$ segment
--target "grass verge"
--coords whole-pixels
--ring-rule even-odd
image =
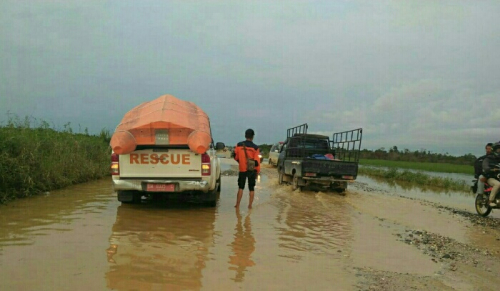
[[[101,178],[109,174],[109,133],[104,131],[100,136],[93,136],[86,134],[75,134],[65,126],[65,131],[61,132],[48,128],[48,124],[44,122],[36,128],[32,128],[27,118],[24,122],[10,122],[5,126],[0,126],[0,171],[2,175],[0,179],[0,204],[16,198],[25,197],[68,186]]]

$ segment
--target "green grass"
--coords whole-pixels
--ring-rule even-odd
[[[87,134],[74,134],[67,125],[63,132],[48,128],[48,124],[44,122],[34,129],[27,118],[24,122],[15,122],[11,121],[5,126],[0,126],[0,171],[2,175],[0,179],[0,204],[16,198],[25,197],[68,186],[101,178],[109,174],[110,153],[109,144],[109,133],[103,131],[100,136],[91,136]]]
[[[363,165],[379,167],[397,168],[404,169],[412,169],[417,170],[434,172],[455,173],[460,173],[474,175],[474,170],[473,166],[463,165],[458,165],[442,163],[427,163],[399,161],[380,160],[370,159],[360,159],[359,165]]]

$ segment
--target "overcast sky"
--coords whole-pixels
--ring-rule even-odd
[[[485,142],[500,141],[500,1],[248,1],[142,1],[1,0],[0,8],[0,122],[5,125],[8,113],[45,120],[59,128],[69,121],[74,130],[88,128],[91,133],[98,133],[103,127],[113,131],[125,113],[140,103],[168,94],[197,103],[211,118],[214,139],[232,145],[244,138],[244,131],[249,127],[255,129],[257,145],[284,140],[288,127],[308,122],[310,132],[326,134],[363,127],[362,148],[373,149],[396,146],[413,150],[425,149],[438,153],[483,155]]]

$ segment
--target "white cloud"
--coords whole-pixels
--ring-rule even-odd
[[[365,106],[354,107],[349,110],[322,110],[308,113],[309,118],[320,124],[341,124],[347,130],[358,122],[359,126],[364,128],[364,138],[363,145],[368,148],[390,147],[394,145],[404,148],[416,149],[425,148],[432,151],[459,154],[470,152],[477,154],[482,154],[481,144],[494,140],[499,139],[500,109],[495,109],[494,100],[499,100],[500,91],[471,97],[474,88],[447,82],[442,80],[422,80],[403,84],[398,87],[392,87],[388,91]]]

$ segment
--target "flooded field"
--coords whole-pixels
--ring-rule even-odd
[[[312,191],[292,191],[291,186],[278,186],[275,168],[265,165],[256,187],[256,196],[253,209],[247,209],[248,193],[246,189],[240,209],[235,209],[237,177],[230,175],[235,163],[229,159],[221,159],[226,174],[222,179],[223,186],[217,206],[213,208],[188,204],[143,202],[137,205],[121,205],[112,190],[110,179],[79,185],[45,195],[16,201],[0,208],[0,290],[387,290],[417,289],[426,290],[497,290],[500,252],[499,212],[493,212],[490,219],[470,220],[466,214],[474,214],[473,197],[465,193],[443,193],[361,177],[349,187],[345,196],[333,193]]]
[[[471,173],[470,175],[459,173],[452,173],[434,172],[421,170],[405,169],[400,169],[401,171],[406,170],[406,171],[423,173],[424,174],[433,177],[447,178],[459,181],[463,181],[469,184],[472,181],[473,177],[473,170],[471,166]],[[361,166],[359,167],[365,167],[378,168],[386,170],[390,169],[386,167]]]

